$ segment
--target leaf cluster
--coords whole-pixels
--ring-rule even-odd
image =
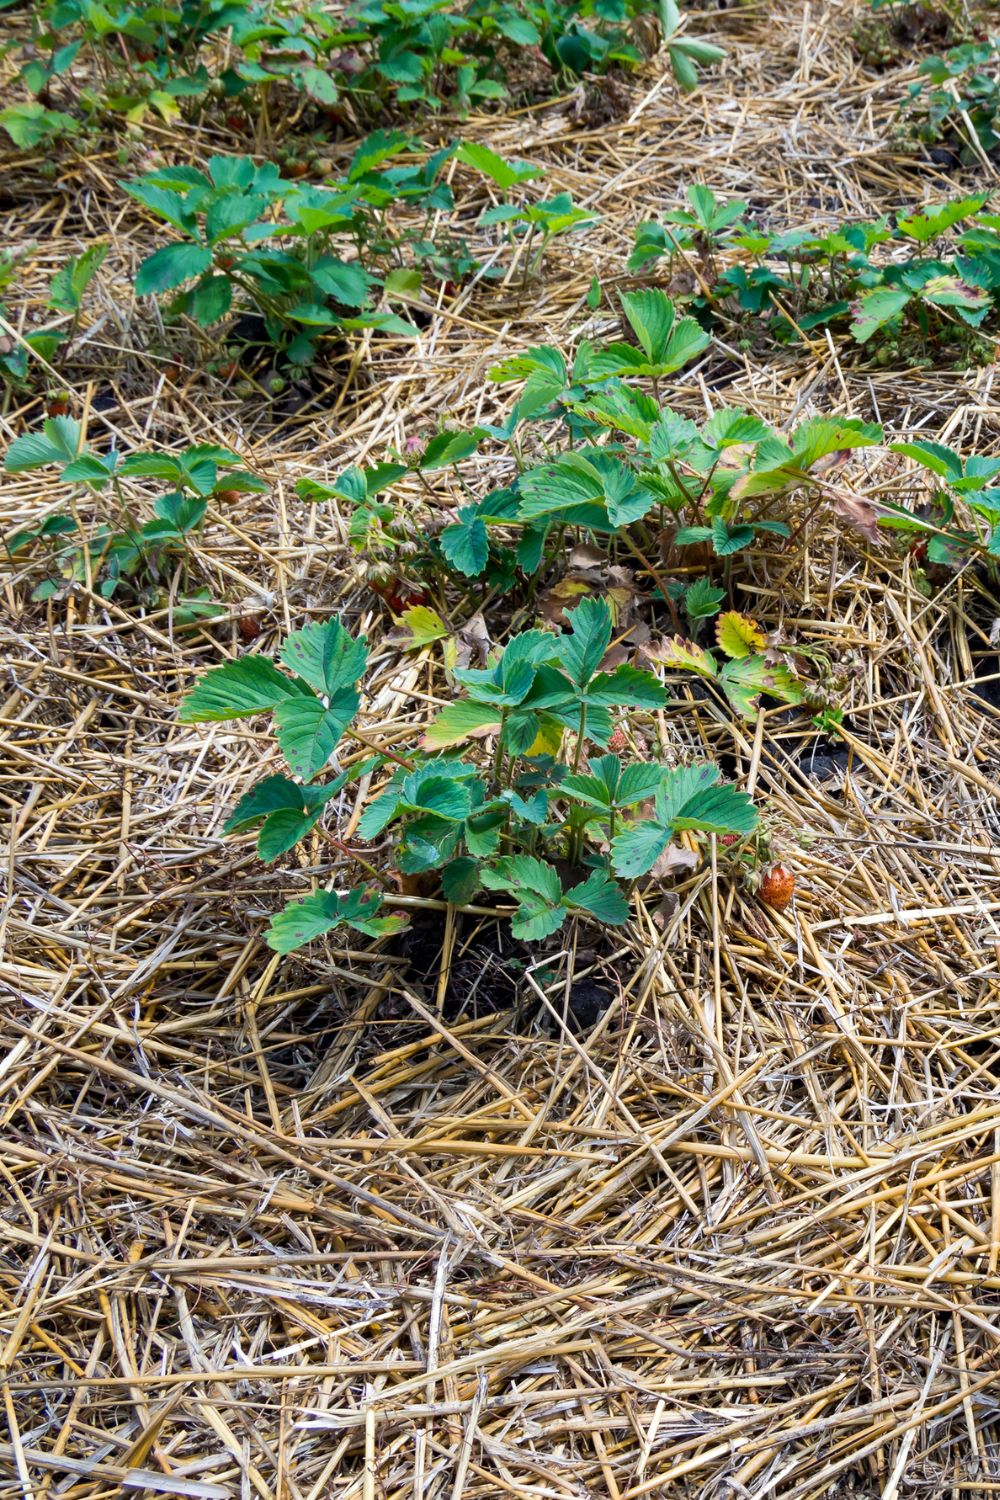
[[[533,629],[513,637],[485,668],[456,672],[465,694],[442,711],[427,729],[422,748],[396,760],[395,768],[362,810],[357,833],[366,841],[391,839],[397,870],[410,877],[437,871],[446,900],[465,905],[482,889],[515,897],[514,935],[532,941],[552,936],[572,914],[613,926],[628,920],[627,889],[622,884],[646,875],[659,863],[689,865],[693,856],[673,843],[680,836],[751,835],[758,819],[748,796],[719,782],[718,768],[708,765],[669,768],[657,763],[625,763],[614,753],[586,759],[587,745],[607,746],[613,730],[612,712],[650,712],[665,702],[665,692],[653,673],[625,664],[603,669],[613,630],[607,603],[587,599],[571,614],[568,634]],[[228,834],[256,828],[260,857],[273,861],[313,830],[346,786],[385,764],[384,756],[357,763],[319,783],[359,706],[367,646],[334,620],[311,625],[289,637],[277,661],[254,654],[207,671],[181,705],[182,722],[230,721],[268,712],[274,717],[276,740],[293,776],[269,775],[242,798],[224,825]],[[393,930],[399,919],[381,917],[376,893],[317,891],[273,918],[267,941],[285,953],[341,923],[375,936]],[[493,744],[489,760],[452,752],[488,736]],[[572,764],[561,758],[566,743],[573,746]]]
[[[89,581],[102,598],[112,598],[124,585],[135,599],[158,598],[164,560],[185,553],[186,539],[200,528],[213,495],[267,490],[265,481],[240,467],[238,456],[216,445],[195,445],[173,454],[156,450],[98,453],[84,444],[81,424],[66,415],[47,420],[40,431],[22,435],[9,446],[4,461],[5,472],[18,474],[58,465],[60,481],[98,493],[111,486],[120,504],[120,514],[115,526],[100,526],[81,539],[76,515],[55,514],[6,538],[5,547],[11,557],[39,541],[46,545],[46,576],[33,592],[35,600],[48,598],[74,584]],[[170,487],[154,501],[152,518],[139,522],[133,519],[123,491],[124,482],[150,478]],[[203,593],[184,599],[174,614],[175,623],[218,612]]]

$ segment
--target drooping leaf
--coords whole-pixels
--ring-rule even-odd
[[[136,275],[135,283],[136,293],[141,296],[152,295],[174,288],[208,270],[212,263],[211,251],[201,244],[181,242],[164,246],[157,250],[142,263]]]
[[[695,671],[698,675],[708,678],[714,678],[718,672],[716,662],[709,652],[695,642],[686,640],[679,635],[672,637],[664,637],[657,642],[651,642],[643,648],[644,654],[651,659],[673,669]]]
[[[766,693],[792,705],[801,704],[805,699],[805,690],[784,663],[770,664],[762,655],[753,655],[725,663],[720,676],[720,682],[729,700],[738,713],[752,722],[756,720],[760,694]]]
[[[512,932],[516,937],[530,941],[537,941],[554,933],[561,927],[567,915],[558,874],[555,869],[544,861],[527,855],[514,855],[500,858],[492,865],[483,866],[480,879],[485,888],[510,892],[519,899],[520,905],[512,923]]]
[[[963,476],[963,461],[959,454],[945,445],[927,440],[917,440],[910,442],[891,444],[891,451],[914,459],[923,466],[939,476],[949,481],[961,480]]]
[[[468,856],[460,856],[443,867],[441,874],[442,890],[447,900],[457,905],[466,905],[473,899],[480,887],[480,867],[478,859]]]
[[[332,891],[315,891],[301,901],[291,903],[272,918],[266,935],[269,948],[280,954],[288,954],[343,922],[368,936],[385,936],[400,930],[405,925],[405,918],[395,916],[378,917],[382,898],[354,889],[342,896]]]
[[[912,294],[904,289],[887,287],[882,287],[863,293],[853,308],[852,334],[859,343],[865,343],[880,329],[898,317],[910,302]]]

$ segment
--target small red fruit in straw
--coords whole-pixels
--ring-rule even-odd
[[[795,890],[795,875],[788,867],[779,862],[769,866],[764,870],[759,888],[759,894],[762,901],[777,911],[784,911],[792,901]]]
[[[629,749],[629,743],[624,731],[620,728],[616,728],[613,733],[608,743],[608,747],[611,752],[616,753]]]

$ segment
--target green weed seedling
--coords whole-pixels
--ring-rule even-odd
[[[459,669],[455,675],[465,694],[440,712],[412,754],[357,759],[322,782],[359,709],[368,648],[335,620],[308,626],[288,638],[277,661],[254,654],[209,670],[181,704],[182,722],[223,722],[272,713],[277,745],[292,775],[270,774],[239,801],[223,828],[229,834],[257,828],[260,857],[275,860],[313,830],[346,786],[394,761],[392,772],[364,807],[357,830],[361,839],[390,839],[394,868],[406,876],[438,872],[445,899],[464,906],[482,889],[514,897],[513,934],[531,942],[551,937],[571,915],[614,927],[627,921],[629,883],[693,863],[692,853],[674,843],[678,835],[748,837],[757,827],[757,814],[747,794],[720,783],[718,769],[709,763],[669,769],[660,763],[624,762],[614,753],[589,757],[589,746],[608,747],[618,716],[648,715],[667,701],[656,675],[626,664],[602,668],[612,640],[611,610],[602,600],[588,599],[569,615],[568,634],[532,629],[515,636],[481,669]],[[380,915],[381,894],[357,888],[316,891],[273,917],[267,936],[272,949],[285,954],[341,924],[378,937],[402,926],[400,917]],[[368,861],[330,835],[336,849],[381,885],[390,883]],[[355,735],[365,749],[375,748],[366,735]],[[454,753],[472,742],[481,752]]]
[[[11,558],[42,542],[46,576],[31,593],[34,600],[50,599],[82,584],[106,599],[118,598],[148,606],[163,603],[165,578],[179,566],[180,596],[172,611],[176,625],[219,612],[203,590],[188,595],[188,539],[199,530],[214,495],[267,490],[264,481],[239,467],[239,459],[227,450],[210,445],[192,446],[176,454],[154,451],[121,455],[115,449],[100,455],[83,444],[80,424],[66,415],[45,421],[40,432],[26,434],[13,442],[5,455],[4,471],[15,475],[58,465],[61,483],[97,493],[110,488],[119,504],[117,523],[84,533],[76,509],[51,515],[6,539],[4,547]],[[134,521],[123,485],[135,479],[153,479],[170,487],[154,501],[152,517],[143,522]]]

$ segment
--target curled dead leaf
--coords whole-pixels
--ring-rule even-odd
[[[649,873],[656,880],[694,868],[698,862],[698,856],[695,852],[675,844],[668,844],[666,848],[653,864]]]
[[[835,514],[844,519],[871,542],[876,543],[880,541],[877,525],[880,512],[878,506],[873,502],[844,489],[838,489],[832,492],[832,504]]]

